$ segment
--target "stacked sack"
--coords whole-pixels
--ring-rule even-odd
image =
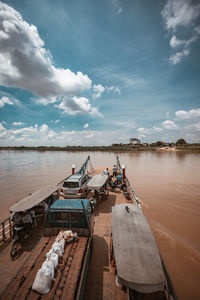
[[[55,241],[50,250],[46,255],[46,259],[43,263],[41,268],[38,271],[35,278],[34,282],[32,286],[32,289],[40,294],[46,294],[50,291],[51,285],[51,283],[54,278],[54,273],[58,263],[59,256],[62,256],[64,252],[65,244],[66,242],[70,242],[71,241],[75,238],[77,237],[77,233],[74,233],[70,230],[64,231],[64,230],[59,232],[58,236],[56,237]]]

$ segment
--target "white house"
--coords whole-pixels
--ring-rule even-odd
[[[132,145],[140,145],[140,140],[136,138],[130,138],[129,142],[131,146]]]

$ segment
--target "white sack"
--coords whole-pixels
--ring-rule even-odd
[[[62,251],[64,254],[65,243],[65,239],[63,238],[61,239],[60,239],[58,243],[61,245]]]
[[[50,249],[48,253],[46,255],[47,260],[49,260],[52,254],[54,253],[52,249]]]
[[[59,255],[62,255],[64,251],[63,252],[62,245],[60,243],[56,242],[52,245],[52,248],[53,252]]]
[[[54,268],[56,268],[58,264],[58,254],[54,253],[52,253],[49,259],[49,260],[53,262],[54,266]]]
[[[45,260],[42,265],[41,270],[43,270],[43,271],[48,273],[48,275],[50,271],[51,274],[51,281],[54,277],[54,265],[53,261],[49,260]]]
[[[47,294],[50,290],[52,279],[52,273],[49,268],[45,270],[39,269],[35,278],[34,282],[32,286],[32,289],[40,294]]]

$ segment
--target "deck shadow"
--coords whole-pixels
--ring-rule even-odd
[[[103,274],[108,271],[109,263],[108,245],[105,239],[102,237],[95,235],[93,237],[93,252],[90,260],[89,263],[85,286],[84,295],[83,299],[86,300],[90,300],[96,299],[94,300],[99,300],[103,299]]]
[[[102,200],[98,201],[96,206],[95,209],[95,215],[98,215],[100,213],[111,213],[112,209],[112,206],[114,206],[116,202],[116,195],[110,193],[108,199],[106,200]]]

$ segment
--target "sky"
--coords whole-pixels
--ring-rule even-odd
[[[175,142],[182,137],[189,143],[200,142],[200,0],[76,0],[72,1],[68,0],[9,0],[0,2],[0,146],[30,146],[109,145],[116,143],[128,143],[130,138],[136,138],[149,143],[158,141]]]

